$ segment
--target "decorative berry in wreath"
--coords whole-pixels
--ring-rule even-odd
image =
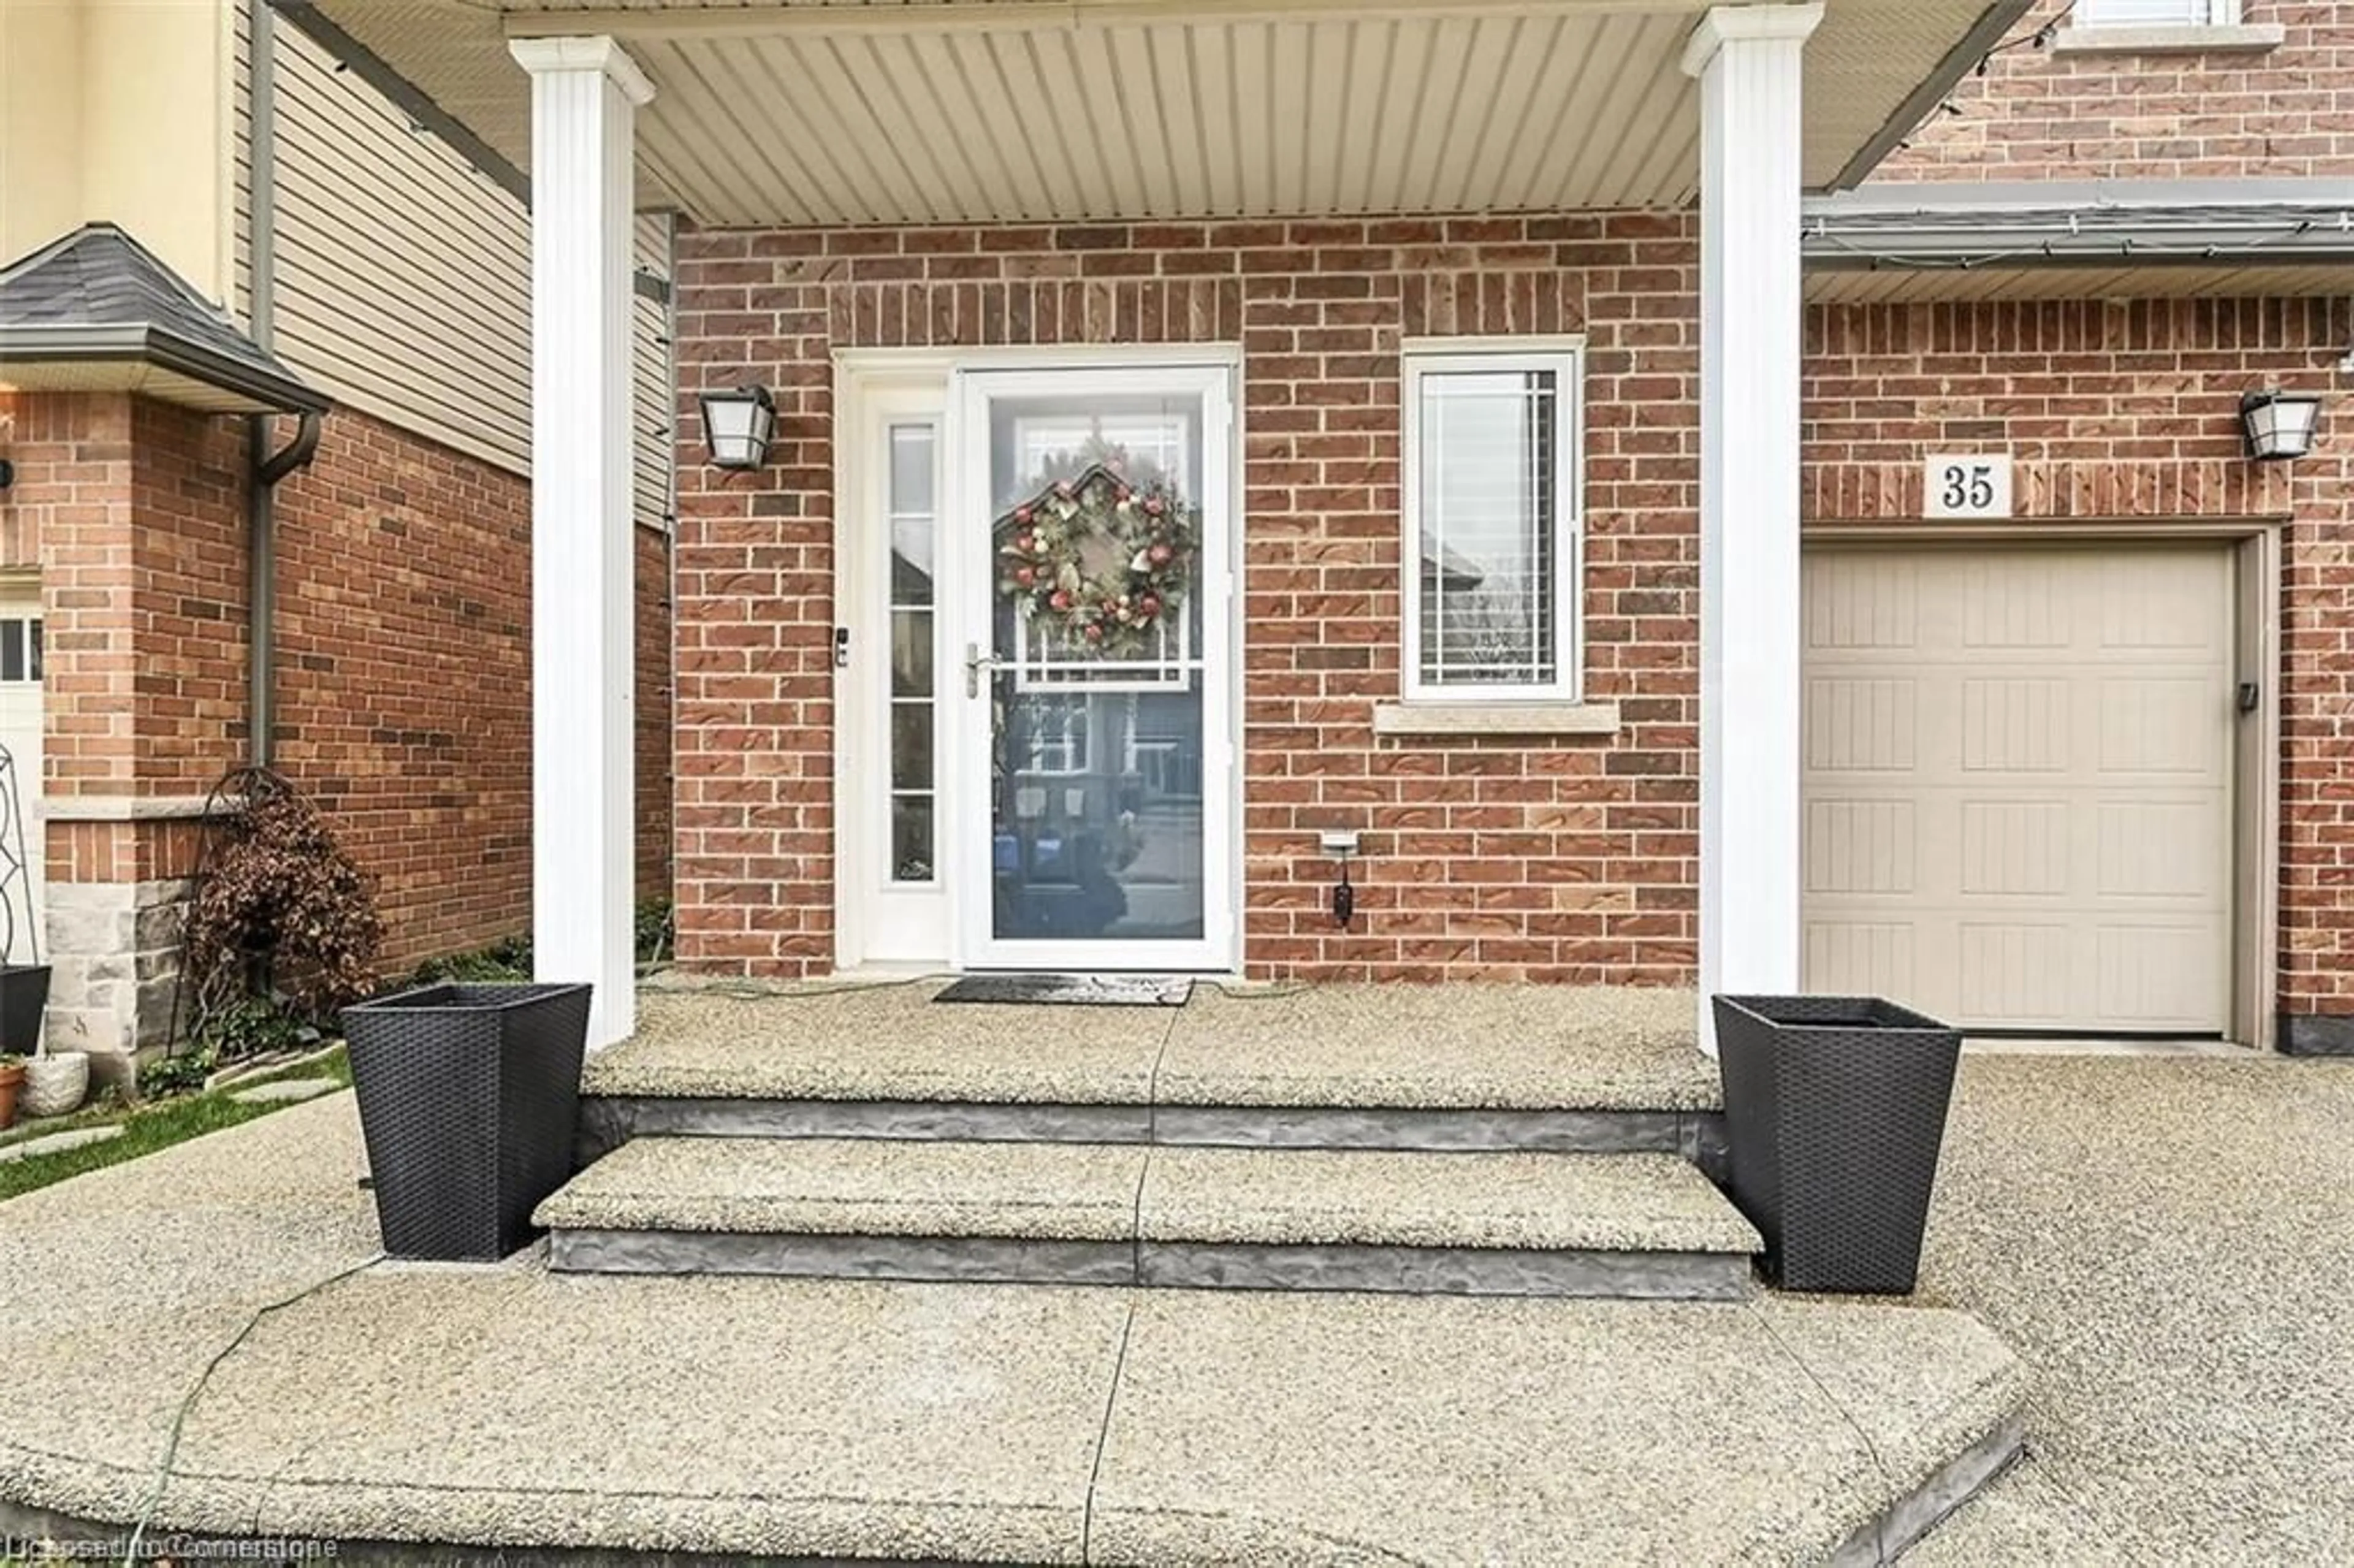
[[[1161,629],[1181,612],[1197,546],[1197,514],[1163,482],[1135,485],[1106,464],[1096,463],[1073,478],[1053,482],[996,520],[1000,591],[1025,620],[1044,622],[1064,650],[1133,658],[1155,651]]]

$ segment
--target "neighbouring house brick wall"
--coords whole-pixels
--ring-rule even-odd
[[[315,461],[281,483],[278,498],[278,766],[329,810],[345,848],[375,874],[387,926],[387,968],[402,969],[427,956],[479,947],[528,927],[531,908],[530,485],[525,478],[366,415],[341,409],[329,417]],[[668,892],[668,628],[666,540],[637,529],[639,878],[642,894]]]
[[[1959,114],[1933,113],[1872,175],[1875,181],[2264,177],[2344,178],[2354,164],[2354,9],[2340,0],[2245,0],[2244,21],[2282,26],[2285,43],[2263,52],[2158,53],[2083,52],[2027,47],[2027,41],[2068,9],[2067,0],[2038,0],[1980,77],[1967,78],[1952,97]]]
[[[1689,214],[681,234],[677,247],[679,421],[677,859],[682,959],[703,969],[776,976],[826,969],[832,962],[832,351],[875,346],[1225,342],[1242,345],[1245,966],[1257,977],[1690,983],[1696,962],[1697,239]],[[1620,704],[1624,728],[1609,737],[1377,741],[1372,709],[1400,692],[1399,347],[1408,335],[1586,334],[1585,661],[1588,696]],[[748,381],[769,385],[779,398],[779,438],[767,470],[730,475],[696,461],[695,392]],[[1315,835],[1346,826],[1364,833],[1355,932],[1336,931],[1323,904],[1333,871]]]
[[[98,1049],[126,1049],[158,1038],[168,1016],[179,905],[197,843],[187,803],[247,758],[246,424],[124,395],[0,395],[0,448],[19,466],[18,482],[0,497],[0,565],[40,568],[45,622],[46,795],[84,799],[128,820],[53,821],[48,832],[51,946],[58,964],[52,1028]],[[361,414],[331,413],[314,462],[281,483],[277,500],[278,766],[328,810],[340,840],[377,883],[388,929],[387,970],[525,929],[530,920],[529,485],[523,478]],[[668,541],[638,531],[640,877],[643,893],[668,891]]]
[[[329,812],[342,844],[375,878],[387,928],[387,968],[400,969],[434,953],[477,948],[528,926],[530,904],[530,500],[528,483],[513,473],[347,409],[329,417],[314,462],[282,481],[277,494],[277,647],[275,765]]]
[[[671,896],[674,792],[672,764],[673,735],[672,644],[672,537],[668,533],[640,525],[635,531],[636,646],[636,718],[635,754],[636,884],[642,898]]]
[[[2354,456],[2338,418],[2310,456],[2284,465],[2245,460],[2236,408],[2242,392],[2264,385],[2328,393],[2333,407],[2346,405],[2350,377],[2336,368],[2354,339],[2354,305],[2344,298],[1818,307],[1808,312],[1804,452],[1806,515],[1811,523],[1914,521],[1923,514],[1921,459],[1933,449],[2006,450],[2015,454],[2018,514],[2027,523],[2076,519],[2284,518],[2280,1008],[2291,1015],[2354,1014]]]

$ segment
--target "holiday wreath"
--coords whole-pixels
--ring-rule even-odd
[[[1113,468],[1098,461],[1070,479],[1057,480],[998,519],[1000,591],[1026,620],[1044,621],[1071,648],[1129,657],[1152,650],[1160,629],[1181,612],[1197,543],[1195,513],[1164,482],[1132,483]]]

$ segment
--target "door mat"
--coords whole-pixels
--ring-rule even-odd
[[[1191,999],[1192,979],[1146,976],[1048,975],[974,975],[960,979],[938,993],[932,1000],[942,1002],[980,1002],[1043,1005],[1128,1006],[1183,1006]]]

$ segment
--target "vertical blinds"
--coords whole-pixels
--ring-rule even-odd
[[[1552,370],[1434,371],[1419,376],[1419,658],[1422,681],[1428,685],[1543,685],[1556,682],[1560,667],[1556,604],[1558,376]]]

